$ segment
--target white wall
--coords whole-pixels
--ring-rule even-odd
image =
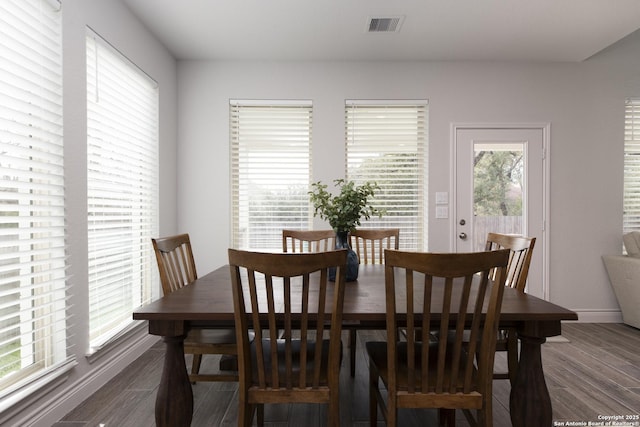
[[[559,63],[383,62],[244,62],[182,61],[178,62],[179,112],[178,188],[179,230],[192,233],[199,271],[204,272],[226,263],[226,250],[230,244],[228,99],[311,99],[314,106],[314,179],[329,182],[343,174],[343,112],[345,99],[429,99],[429,212],[433,219],[435,191],[450,191],[450,123],[551,123],[551,170],[549,268],[551,301],[580,312],[581,321],[620,321],[619,309],[604,269],[601,254],[621,252],[623,121],[625,96],[640,95],[640,77],[636,76],[640,47],[640,36],[634,35],[584,63]],[[449,220],[430,219],[429,250],[449,251]]]
[[[28,425],[49,427],[134,360],[158,339],[149,335],[144,328],[91,362],[85,357],[88,349],[87,256],[86,143],[86,86],[85,43],[86,27],[89,26],[159,83],[160,97],[160,187],[160,230],[162,234],[174,233],[177,227],[176,188],[177,94],[177,73],[176,62],[166,49],[156,40],[147,31],[119,1],[107,0],[63,0],[63,57],[65,179],[66,189],[69,269],[70,311],[74,326],[69,329],[71,350],[75,355],[77,364],[66,377],[60,379],[55,386],[44,389],[38,394],[25,399],[0,415],[0,425]]]

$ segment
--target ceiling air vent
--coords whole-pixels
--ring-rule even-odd
[[[369,17],[367,21],[367,26],[366,31],[370,33],[399,32],[401,26],[405,16],[393,16],[391,17]]]

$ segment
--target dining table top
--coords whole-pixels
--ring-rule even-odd
[[[220,324],[233,324],[234,313],[230,269],[226,264],[200,277],[189,285],[140,308],[133,313],[133,319],[140,320],[213,321]],[[361,322],[369,326],[377,324],[384,325],[386,313],[385,281],[384,266],[377,264],[360,265],[358,280],[346,283],[343,310],[343,322]],[[566,320],[577,320],[577,314],[570,310],[528,294],[506,287],[504,294],[500,320],[501,325],[520,322],[539,322],[550,321],[555,323]]]

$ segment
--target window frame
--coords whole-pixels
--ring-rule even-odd
[[[229,100],[230,147],[231,247],[241,249],[282,251],[282,229],[310,229],[313,215],[309,201],[308,193],[312,177],[313,103],[309,100]],[[263,205],[267,207],[266,214],[251,207],[251,201],[264,200],[273,199]],[[257,181],[266,182],[269,178],[271,184],[256,186]],[[263,216],[260,226],[252,217]],[[284,206],[289,206],[290,212],[279,211]]]
[[[150,302],[159,296],[158,273],[150,239],[157,236],[159,231],[159,90],[157,82],[95,32],[87,28],[86,44],[87,56],[87,215],[89,346],[86,354],[90,356],[138,325],[129,314],[136,308]]]
[[[0,86],[0,99],[4,107],[0,116],[0,146],[3,177],[0,224],[2,238],[0,291],[4,307],[0,317],[3,333],[0,345],[11,343],[11,326],[19,328],[18,362],[11,362],[14,350],[0,349],[0,366],[5,373],[0,380],[0,412],[64,374],[75,365],[75,357],[70,351],[67,331],[74,325],[68,315],[66,303],[69,295],[67,284],[65,195],[62,84],[62,20],[59,3],[42,0],[22,1],[3,2],[1,6],[7,23],[0,31],[2,41],[0,48],[6,60]],[[15,315],[4,310],[11,306],[11,295],[17,296],[19,309]],[[18,370],[8,367],[5,363],[20,364]],[[12,323],[15,317],[19,323]]]
[[[428,100],[345,100],[345,175],[347,180],[352,180],[359,184],[369,181],[375,181],[381,187],[372,201],[373,205],[386,211],[382,218],[373,217],[363,222],[360,228],[400,228],[400,248],[407,250],[421,250],[428,246],[427,235],[428,212],[426,208],[428,189]],[[385,181],[375,177],[379,173],[391,173],[394,167],[401,167],[414,172],[405,176],[413,190],[413,196],[409,198],[402,196],[398,187],[399,182],[388,176]],[[377,160],[380,164],[369,166],[369,172],[357,173],[357,164],[366,164],[368,159]]]
[[[625,99],[625,107],[623,165],[624,169],[623,198],[623,234],[633,231],[640,231],[640,97],[630,97]]]

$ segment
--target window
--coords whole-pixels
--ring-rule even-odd
[[[158,89],[156,83],[98,36],[90,32],[86,40],[87,62],[87,82],[88,248],[90,353],[94,351],[132,324],[132,310],[152,300],[157,294],[157,286],[153,286],[157,269],[150,239],[158,234]]]
[[[70,325],[66,315],[65,224],[62,109],[61,15],[58,4],[41,0],[3,0],[0,4],[0,140],[0,400],[0,412],[21,393],[40,381],[46,381],[70,366],[68,355],[66,330]]]
[[[230,108],[232,226],[232,244],[235,248],[278,251],[282,250],[282,228],[308,229],[312,218],[308,194],[311,177],[310,152],[312,121],[312,103],[303,101],[287,102],[273,101],[265,102],[231,101]]]
[[[425,169],[427,153],[425,140],[427,133],[427,101],[396,102],[392,101],[347,101],[345,110],[346,172],[347,179],[360,184],[367,181],[376,181],[380,188],[372,202],[375,206],[386,210],[386,214],[381,218],[374,217],[362,223],[362,228],[400,228],[400,245],[402,249],[422,250],[426,238],[424,234],[426,178],[427,173]]]
[[[624,180],[623,213],[623,232],[640,231],[640,98],[628,98],[626,101],[625,113],[624,152]]]

